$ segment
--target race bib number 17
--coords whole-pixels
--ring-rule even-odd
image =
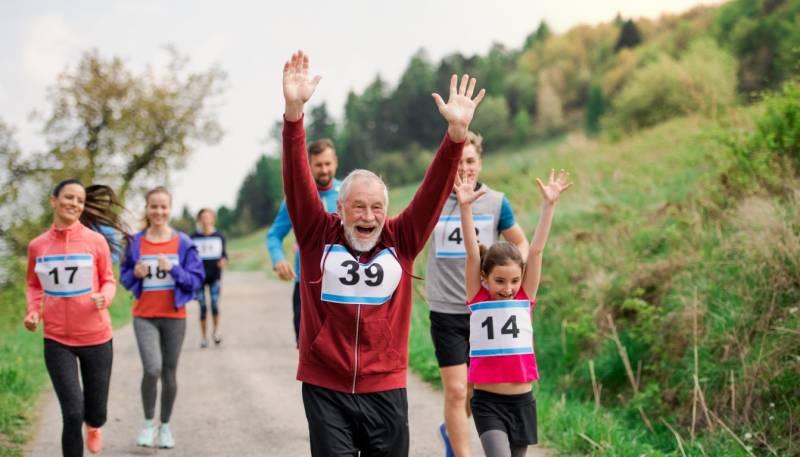
[[[512,300],[502,301],[498,300],[475,303],[469,306],[471,311],[470,320],[470,357],[483,357],[533,353],[533,334],[529,300]]]
[[[94,263],[92,254],[63,254],[37,257],[35,271],[46,294],[51,296],[62,297],[71,297],[83,295],[91,292],[93,287],[93,281]]]

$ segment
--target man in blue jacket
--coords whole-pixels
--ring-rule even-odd
[[[301,307],[299,285],[299,254],[295,245],[295,260],[294,267],[285,258],[282,246],[282,241],[292,228],[286,205],[284,199],[266,237],[266,244],[273,264],[273,268],[281,279],[286,281],[295,280],[293,296],[293,320],[296,342],[299,337],[299,330]],[[341,181],[335,178],[338,162],[333,142],[328,139],[321,139],[312,143],[308,149],[310,167],[321,199],[327,211],[332,213],[336,211],[336,207]]]

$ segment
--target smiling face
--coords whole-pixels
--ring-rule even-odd
[[[327,148],[320,153],[309,156],[309,162],[313,177],[318,186],[324,187],[328,186],[336,173],[338,163],[335,152],[331,148]]]
[[[521,287],[522,275],[522,269],[519,264],[512,262],[502,265],[495,265],[489,273],[483,277],[485,282],[490,296],[492,300],[510,300],[514,298]]]
[[[473,144],[464,145],[462,156],[459,162],[458,172],[460,177],[463,179],[467,178],[468,179],[477,182],[482,168],[482,162],[481,157],[478,153],[475,146]]]
[[[79,184],[74,183],[63,186],[60,190],[57,196],[50,196],[50,203],[54,213],[54,220],[57,225],[64,226],[70,225],[78,220],[83,212],[86,195],[84,187]]]
[[[349,186],[344,200],[337,202],[337,209],[342,219],[345,235],[352,248],[360,252],[367,252],[375,246],[380,236],[385,220],[387,205],[384,186],[378,179],[367,177],[355,177]]]
[[[169,195],[163,192],[154,192],[148,196],[146,204],[146,217],[150,227],[157,228],[162,228],[168,226],[169,218],[171,207],[171,199]]]
[[[198,220],[203,232],[208,233],[212,232],[214,227],[215,221],[215,216],[213,212],[208,210],[204,210],[200,215]]]

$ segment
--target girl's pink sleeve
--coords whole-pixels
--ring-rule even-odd
[[[29,244],[27,258],[28,258],[26,295],[27,299],[27,313],[34,311],[41,313],[41,304],[44,292],[38,277],[35,272],[36,260],[36,255],[35,248]]]

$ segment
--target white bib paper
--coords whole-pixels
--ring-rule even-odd
[[[323,254],[324,267],[323,275],[321,300],[345,304],[357,304],[380,305],[389,300],[399,284],[403,271],[391,248],[382,250],[366,264],[359,263],[343,246],[338,245],[326,245],[327,256]]]
[[[488,301],[476,303],[469,306],[471,311],[470,322],[470,357],[483,357],[533,353],[533,334],[530,311],[530,303],[526,300],[509,300],[507,301]]]
[[[35,271],[46,294],[51,296],[62,297],[71,297],[83,295],[91,292],[93,287],[94,260],[92,254],[77,253],[71,254],[41,256],[36,258]]]
[[[447,216],[442,215],[436,225],[433,233],[436,256],[438,258],[463,258],[466,256],[461,226],[460,216],[454,215]],[[477,232],[477,237],[479,242],[487,246],[491,246],[495,241],[495,230],[496,224],[494,220],[494,216],[490,214],[473,214],[473,222]]]
[[[198,249],[199,255],[202,260],[217,260],[222,258],[223,248],[222,238],[217,237],[200,237],[192,239],[194,242]]]
[[[175,282],[169,272],[158,268],[158,261],[159,255],[145,255],[140,257],[140,260],[148,266],[148,274],[143,279],[143,291],[170,290],[175,288]],[[170,254],[165,257],[174,264],[179,264],[179,257],[174,254]]]

